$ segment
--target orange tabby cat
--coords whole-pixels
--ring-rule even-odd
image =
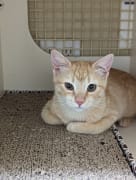
[[[104,57],[93,63],[91,62],[83,62],[79,61],[75,62],[71,62],[56,50],[52,50],[51,55],[51,59],[53,67],[53,76],[55,88],[55,92],[53,98],[47,103],[43,109],[41,114],[43,119],[46,123],[54,125],[61,124],[65,124],[68,131],[79,133],[97,134],[102,132],[106,130],[112,126],[118,120],[121,126],[128,126],[132,117],[136,114],[136,79],[127,73],[118,70],[112,69],[110,70],[113,60],[113,56],[114,55],[110,54]]]

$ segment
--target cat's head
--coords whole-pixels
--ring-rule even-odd
[[[63,104],[75,109],[76,110],[82,110],[93,107],[98,105],[101,100],[105,95],[105,91],[107,83],[107,79],[109,74],[110,69],[112,65],[113,59],[113,55],[111,54],[108,55],[92,63],[93,62],[82,62],[84,61],[71,62],[65,57],[62,54],[55,50],[51,50],[51,59],[53,70],[53,75],[55,90],[55,95],[58,96],[59,101]]]

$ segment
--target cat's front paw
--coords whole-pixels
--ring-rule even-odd
[[[82,130],[82,128],[81,128],[83,125],[83,123],[77,122],[72,122],[68,124],[66,128],[68,131],[78,133],[83,133]]]
[[[104,131],[99,127],[97,126],[99,125],[83,122],[72,122],[68,124],[66,128],[67,128],[68,131],[76,133],[89,134],[98,134]]]
[[[69,123],[66,127],[67,130],[71,132],[74,132],[75,127],[75,123]]]

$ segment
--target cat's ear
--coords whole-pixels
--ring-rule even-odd
[[[53,68],[53,71],[56,72],[64,71],[70,67],[71,66],[71,62],[66,58],[59,52],[57,50],[53,49],[51,52],[51,60]]]
[[[113,54],[108,54],[110,55],[105,56],[102,58],[96,61],[93,65],[93,66],[95,69],[95,70],[99,75],[103,76],[107,75],[106,76],[108,75],[112,65],[114,56]]]

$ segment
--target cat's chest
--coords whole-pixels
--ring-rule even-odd
[[[79,122],[84,121],[85,121],[85,116],[84,112],[77,111],[79,112],[75,111],[77,110],[73,111],[75,110],[70,110],[67,108],[64,109],[66,110],[63,110],[62,118],[63,122],[67,124],[68,123],[74,121],[81,121]]]
[[[82,122],[87,121],[94,122],[98,120],[99,119],[101,119],[101,115],[102,116],[100,112],[98,113],[100,114],[96,113],[93,109],[93,111],[89,110],[79,110],[81,109],[77,110],[66,108],[61,112],[64,112],[60,115],[62,115],[62,121],[66,124],[73,121],[78,122],[78,121]]]

